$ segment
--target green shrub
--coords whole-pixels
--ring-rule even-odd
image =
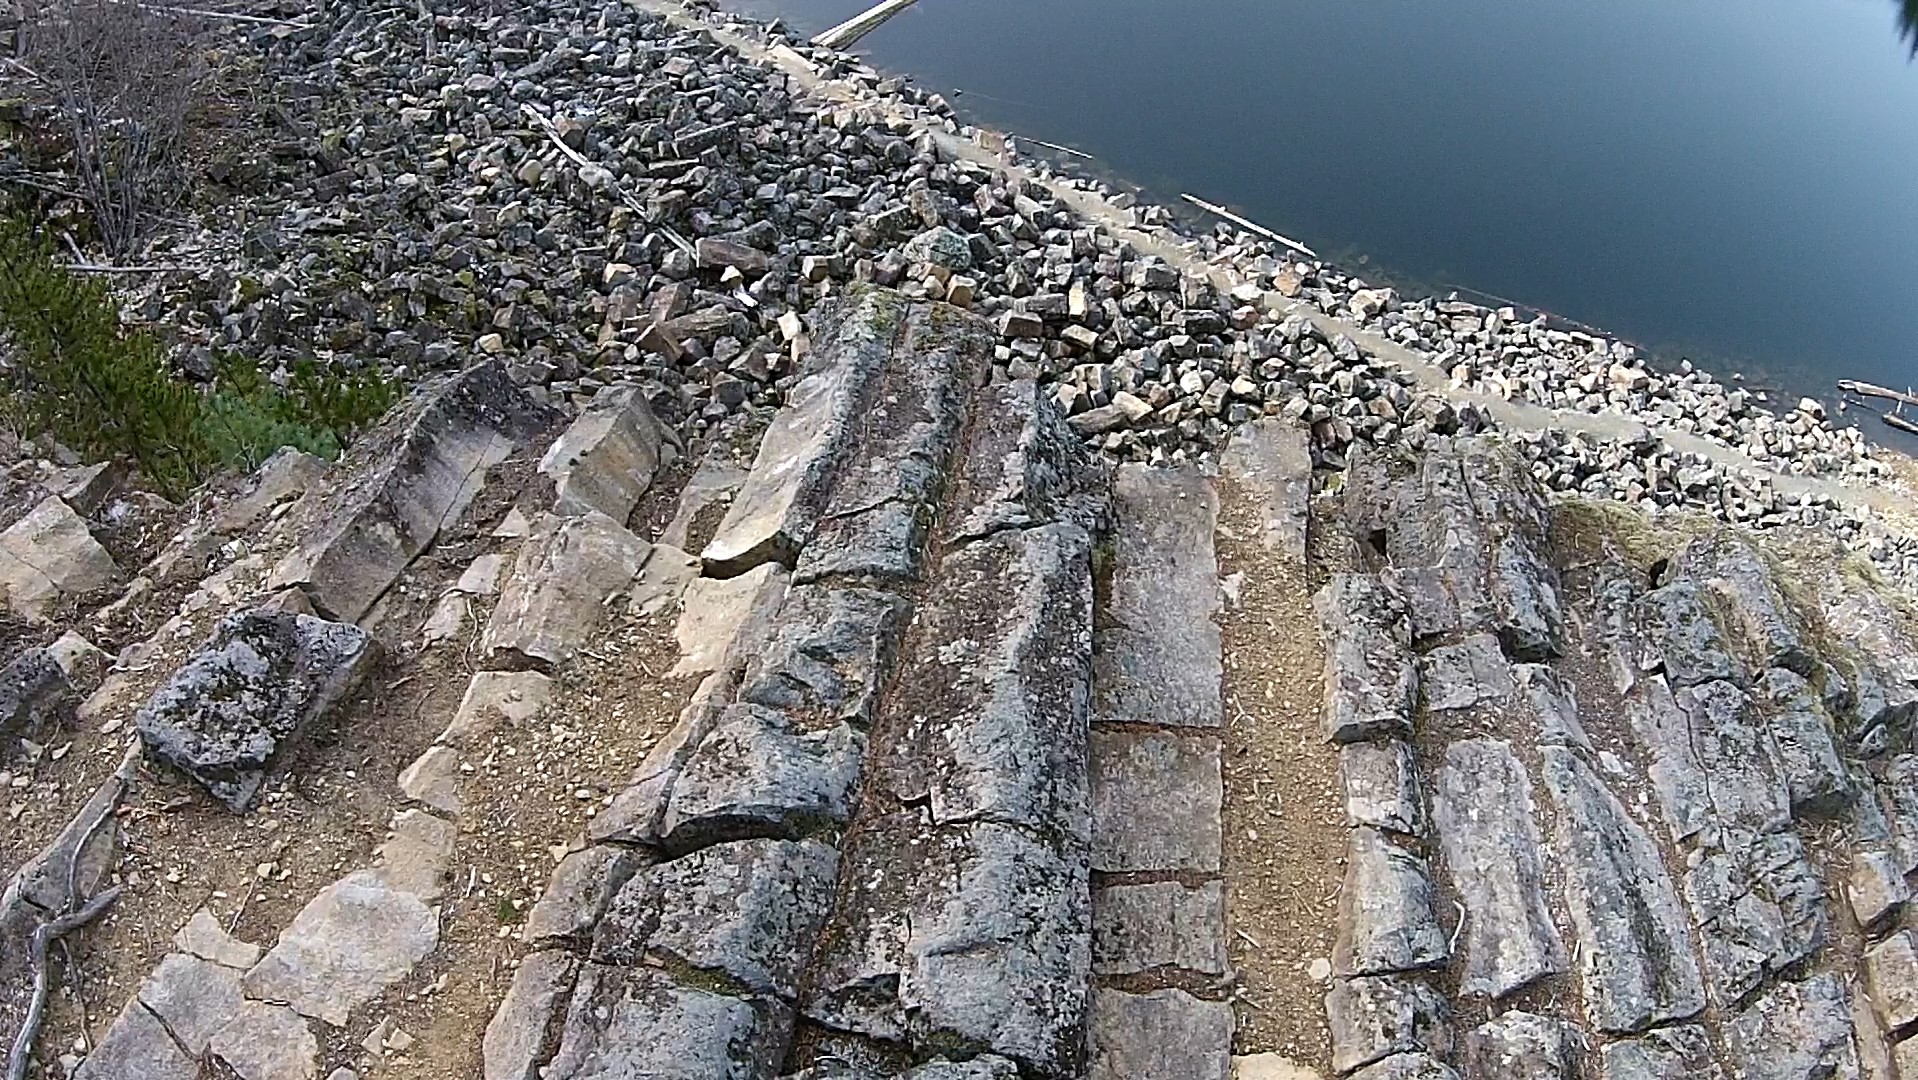
[[[15,428],[27,434],[46,433],[92,460],[120,457],[132,461],[159,491],[176,498],[226,466],[252,468],[285,444],[331,458],[363,428],[378,419],[397,396],[397,386],[375,375],[340,376],[307,361],[296,365],[285,385],[276,385],[247,360],[231,355],[220,360],[210,389],[197,389],[171,374],[163,346],[153,335],[124,327],[105,283],[71,273],[54,260],[49,246],[21,221],[0,217],[0,355],[11,359],[0,385],[0,409]]]

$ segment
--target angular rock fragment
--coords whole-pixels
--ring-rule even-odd
[[[553,479],[556,491],[555,511],[567,516],[596,511],[623,525],[661,467],[671,464],[678,454],[673,433],[656,419],[638,387],[622,386],[602,390],[550,447],[539,462],[539,472]]]
[[[1724,1037],[1738,1076],[1743,1080],[1818,1080],[1859,1077],[1859,1063],[1843,980],[1832,974],[1820,974],[1799,982],[1780,982],[1727,1022]]]
[[[1715,824],[1721,828],[1736,828],[1762,832],[1783,828],[1790,822],[1790,793],[1780,772],[1771,733],[1756,714],[1750,697],[1727,681],[1715,681],[1677,689],[1674,701],[1687,718],[1690,739],[1705,777]]]
[[[1425,814],[1412,747],[1402,740],[1347,743],[1339,749],[1345,812],[1349,824],[1369,826],[1414,837],[1423,837],[1425,830]]]
[[[1704,1028],[1694,1025],[1680,1025],[1654,1030],[1636,1038],[1608,1043],[1600,1051],[1600,1080],[1722,1080],[1724,1073],[1715,1060],[1709,1038]]]
[[[1169,472],[1130,463],[1117,469],[1112,491],[1117,520],[1111,541],[1112,569],[1099,640],[1093,660],[1097,720],[1217,728],[1223,723],[1218,571],[1213,541],[1219,501],[1210,483],[1196,472]]]
[[[1444,998],[1423,981],[1395,976],[1339,980],[1324,1001],[1331,1034],[1333,1071],[1342,1075],[1396,1054],[1428,1052],[1442,1056],[1451,1052],[1450,1011]]]
[[[1583,1058],[1583,1046],[1577,1028],[1560,1019],[1515,1010],[1501,1015],[1469,1032],[1465,1038],[1465,1055],[1470,1076],[1484,1080],[1574,1080],[1581,1076],[1580,1064]]]
[[[350,460],[351,480],[304,499],[300,513],[308,514],[316,529],[272,571],[271,586],[301,585],[321,613],[346,621],[357,621],[367,613],[410,562],[459,517],[484,484],[487,469],[533,443],[557,420],[557,414],[532,400],[512,382],[501,362],[492,359],[415,391],[406,404],[358,444]]]
[[[1658,1023],[1689,1018],[1704,1008],[1704,989],[1693,956],[1693,941],[1686,915],[1673,890],[1657,849],[1612,793],[1571,750],[1543,747],[1546,783],[1557,806],[1556,854],[1565,876],[1565,896],[1579,941],[1579,966],[1587,1014],[1592,1025],[1606,1032],[1636,1032]]]
[[[1818,661],[1806,643],[1803,617],[1778,587],[1764,557],[1750,541],[1729,530],[1720,530],[1686,544],[1670,561],[1673,577],[1698,581],[1721,596],[1742,641],[1743,651],[1754,669],[1783,668],[1808,678],[1816,673]]]
[[[136,997],[132,997],[75,1074],[76,1080],[197,1080],[201,1075],[199,1061],[189,1056],[158,1018]]]
[[[1111,885],[1093,892],[1093,971],[1101,975],[1128,975],[1166,967],[1216,976],[1226,973],[1224,888],[1221,882],[1211,881],[1192,888],[1177,882]]]
[[[1906,1034],[1918,1023],[1918,940],[1910,930],[1904,930],[1871,947],[1865,955],[1865,969],[1873,1002],[1886,1029],[1896,1034]]]
[[[308,1080],[318,1075],[319,1044],[307,1021],[285,1006],[249,1000],[241,1006],[210,1043],[209,1051],[241,1080]]]
[[[62,600],[95,592],[117,582],[122,573],[110,554],[92,536],[85,521],[59,496],[49,496],[0,534],[0,598],[14,615],[33,622],[44,620]]]
[[[1378,736],[1409,736],[1417,691],[1417,674],[1401,602],[1366,575],[1339,574],[1318,593],[1314,601],[1326,647],[1324,726],[1328,740],[1344,744]]]
[[[893,693],[902,717],[880,761],[876,782],[905,802],[925,802],[935,822],[995,821],[1060,834],[1082,845],[1086,836],[1088,671],[1093,661],[1091,539],[1077,526],[1059,524],[997,533],[953,551],[943,562],[939,586],[921,613]]]
[[[485,629],[481,644],[488,658],[552,667],[566,662],[595,633],[606,613],[608,601],[628,587],[645,560],[648,545],[609,517],[595,510],[576,516],[543,515],[523,542],[507,583]]]
[[[1545,542],[1546,522],[1543,496],[1528,467],[1510,452],[1483,440],[1455,439],[1430,442],[1404,479],[1395,479],[1389,462],[1363,462],[1357,482],[1348,481],[1347,511],[1357,534],[1388,560],[1412,603],[1412,622],[1419,637],[1459,632],[1496,634],[1505,652],[1516,660],[1543,660],[1560,653],[1564,639],[1556,571],[1539,554]]]
[[[236,813],[251,807],[276,756],[308,725],[322,717],[357,687],[373,656],[372,638],[358,627],[309,616],[257,609],[222,619],[210,643],[160,686],[136,715],[136,726],[147,747],[157,756],[185,772]]]
[[[1701,852],[1685,875],[1684,889],[1698,927],[1706,970],[1718,999],[1729,1007],[1758,987],[1765,974],[1786,968],[1812,955],[1825,939],[1824,889],[1794,833],[1759,836],[1732,851]]]
[[[816,841],[748,840],[705,848],[681,858],[641,869],[616,893],[596,932],[591,956],[596,963],[635,966],[659,957],[716,975],[748,994],[794,998],[809,948],[831,906],[839,858],[833,849]]]
[[[1912,896],[1904,874],[1891,854],[1883,851],[1861,852],[1855,859],[1846,889],[1846,893],[1854,918],[1860,926],[1868,931],[1875,929],[1895,915]]]
[[[568,855],[556,868],[548,886],[527,917],[521,936],[530,943],[554,940],[564,942],[583,942],[597,925],[613,897],[640,867],[643,859],[637,852],[608,845],[594,845]]]
[[[1100,534],[1109,515],[1108,466],[1094,458],[1033,381],[1017,380],[980,389],[970,400],[965,447],[954,472],[951,508],[945,539],[948,544],[964,543],[1003,529],[1059,523],[1075,524],[1090,534]]]
[[[1545,976],[1567,970],[1567,955],[1546,903],[1544,862],[1529,778],[1509,743],[1479,738],[1449,745],[1435,795],[1435,821],[1449,874],[1466,910],[1466,966],[1461,989],[1500,998]]]
[[[1229,1080],[1234,1022],[1229,1004],[1201,999],[1175,988],[1137,994],[1104,988],[1093,991],[1090,1017],[1091,1064],[1088,1076],[1097,1080],[1123,1080],[1146,1077],[1156,1080]]]
[[[560,1045],[544,1075],[545,1080],[611,1080],[628,1077],[655,1077],[676,1079],[751,1080],[775,1075],[790,1043],[793,1019],[789,1006],[765,999],[735,997],[704,988],[677,984],[670,975],[654,968],[583,964],[570,1002]]]
[[[1693,738],[1689,716],[1680,710],[1664,676],[1656,676],[1635,681],[1624,700],[1624,714],[1649,761],[1648,774],[1674,842],[1687,841],[1711,824],[1713,817],[1710,792]]]
[[[843,826],[850,817],[866,739],[844,723],[812,734],[796,731],[784,712],[760,706],[737,705],[726,708],[681,770],[668,801],[663,840],[669,848],[683,851],[714,842],[760,837],[796,839],[821,828]]]
[[[1423,1053],[1406,1053],[1394,1055],[1357,1071],[1352,1074],[1350,1080],[1458,1080],[1458,1074],[1438,1059]]]
[[[1338,933],[1332,959],[1334,973],[1342,976],[1390,974],[1443,965],[1449,957],[1448,939],[1434,912],[1434,890],[1425,861],[1371,828],[1352,829],[1345,883],[1340,895]]]

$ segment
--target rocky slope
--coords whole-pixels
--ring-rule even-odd
[[[1354,457],[1337,492],[1316,496],[1306,430],[1266,419],[1235,435],[1216,474],[1109,463],[1085,449],[1049,393],[992,371],[994,327],[951,306],[865,288],[836,308],[770,426],[683,445],[630,388],[609,386],[568,422],[486,362],[427,385],[338,467],[285,456],[177,532],[120,598],[164,619],[106,669],[70,635],[10,666],[8,861],[19,868],[0,905],[0,965],[30,989],[34,930],[102,896],[106,914],[67,937],[32,1075],[96,1078],[505,1077],[1226,1077],[1289,1064],[1326,1077],[1894,1077],[1910,1071],[1914,958],[1906,911],[1918,837],[1910,801],[1913,611],[1863,561],[1807,534],[1786,544],[1700,518],[1678,533],[1617,504],[1549,500],[1514,446],[1484,435]],[[10,1039],[31,1003],[17,991],[0,1003]],[[170,573],[190,579],[184,594],[152,591]]]

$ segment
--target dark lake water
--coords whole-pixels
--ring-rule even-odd
[[[1463,285],[1607,328],[1642,345],[1804,393],[1845,376],[1898,385],[1918,384],[1918,65],[1899,33],[1896,0],[930,0],[922,0],[857,46],[875,65],[945,94],[978,122],[1087,151],[1113,173],[1164,195],[1186,190],[1236,209],[1350,266],[1359,260],[1426,287]],[[740,0],[739,7],[813,33],[862,10],[869,0]]]

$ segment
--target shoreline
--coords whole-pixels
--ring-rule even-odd
[[[1320,467],[1339,470],[1354,446],[1407,444],[1496,427],[1519,443],[1548,489],[1653,508],[1702,509],[1734,524],[1825,526],[1908,585],[1918,582],[1917,463],[1828,422],[1815,401],[1775,414],[1752,394],[1697,371],[1659,372],[1632,346],[1496,308],[1399,294],[1225,224],[1194,232],[1174,210],[1022,154],[1022,140],[962,123],[944,100],[848,55],[777,34],[755,18],[667,0],[626,0],[627,6],[712,38],[742,59],[719,62],[728,88],[681,102],[671,85],[587,30],[590,10],[564,0],[532,6],[508,23],[520,63],[436,56],[437,24],[394,22],[374,61],[315,68],[314,58],[374,42],[358,4],[332,4],[301,34],[253,35],[274,80],[325,71],[323,88],[301,90],[322,120],[304,137],[324,145],[329,121],[364,141],[320,152],[270,197],[237,194],[170,238],[176,251],[229,253],[206,270],[121,284],[146,322],[176,331],[182,352],[234,346],[270,369],[305,350],[349,367],[374,364],[405,377],[501,355],[536,395],[570,406],[619,381],[644,384],[652,401],[696,437],[781,401],[815,307],[852,283],[871,281],[973,308],[1001,330],[998,375],[1044,382],[1085,438],[1117,459],[1209,465],[1233,428],[1270,414],[1310,429]]]

